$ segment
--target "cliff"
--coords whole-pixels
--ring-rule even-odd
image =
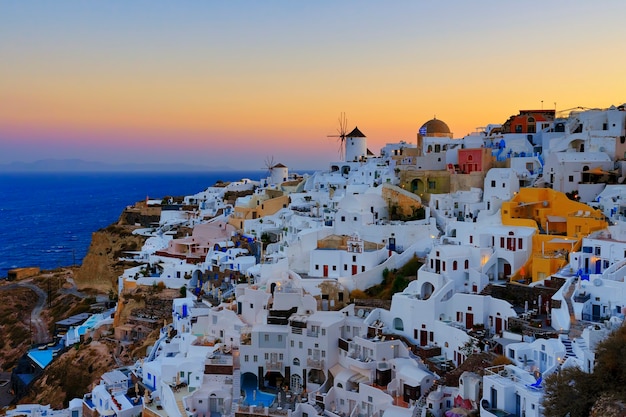
[[[147,238],[132,234],[133,230],[158,222],[160,217],[160,207],[147,206],[144,202],[139,202],[132,206],[124,209],[117,222],[92,234],[92,239],[88,252],[74,278],[78,289],[91,289],[105,293],[111,290],[116,291],[118,278],[126,268],[133,267],[133,263],[118,260],[128,251],[139,251]]]

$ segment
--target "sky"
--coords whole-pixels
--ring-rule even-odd
[[[587,1],[575,0],[531,1],[325,1],[197,1],[175,2],[161,0],[55,1],[1,0],[0,5],[0,163],[73,158],[111,163],[186,163],[214,167],[262,169],[270,158],[293,169],[323,169],[339,157],[336,135],[340,113],[345,113],[349,130],[356,126],[367,136],[368,146],[376,155],[385,144],[402,140],[414,144],[420,125],[435,117],[447,123],[455,137],[462,137],[489,123],[501,123],[521,109],[555,108],[560,111],[577,107],[604,108],[626,102],[626,57],[623,32],[626,4],[623,0]]]

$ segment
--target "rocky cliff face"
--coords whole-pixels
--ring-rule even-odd
[[[142,236],[133,235],[131,231],[137,228],[135,226],[116,224],[93,233],[89,250],[80,268],[75,275],[75,281],[78,289],[91,289],[105,293],[112,289],[116,291],[118,278],[126,268],[130,267],[133,263],[123,262],[118,259],[127,251],[140,250],[146,239]]]

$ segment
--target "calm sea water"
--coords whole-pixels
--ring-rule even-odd
[[[0,173],[0,278],[6,277],[8,270],[17,267],[36,266],[47,269],[81,263],[88,250],[92,232],[107,226],[116,221],[125,207],[143,199],[194,194],[214,185],[218,180],[231,181],[246,178],[257,180],[267,175],[262,171],[229,171],[225,172],[177,173]]]

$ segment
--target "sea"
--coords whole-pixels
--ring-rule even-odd
[[[191,195],[202,191],[220,181],[233,181],[247,178],[257,181],[267,176],[267,171],[206,171],[202,172],[97,172],[84,173],[64,172],[0,173],[0,279],[6,278],[9,269],[34,266],[46,270],[65,266],[80,265],[89,248],[92,233],[117,221],[124,208],[147,198],[161,198],[167,196]]]

